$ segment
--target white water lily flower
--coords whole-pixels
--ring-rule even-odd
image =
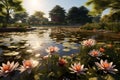
[[[27,71],[29,73],[31,73],[32,68],[36,67],[38,65],[38,61],[32,60],[33,59],[29,60],[25,60],[23,61],[23,65],[21,66],[19,70],[22,72]]]
[[[83,65],[81,65],[80,62],[78,63],[74,63],[72,66],[72,63],[70,68],[69,68],[71,71],[71,73],[84,74],[86,73],[84,72],[88,69],[83,67],[85,66]]]
[[[94,49],[87,54],[91,55],[93,57],[98,57],[102,55],[100,51],[98,50],[96,50]]]
[[[96,42],[94,39],[90,39],[82,41],[81,45],[88,47],[93,46],[97,43]]]
[[[15,70],[16,70],[19,65],[19,63],[18,62],[14,63],[14,61],[10,63],[10,61],[7,61],[7,64],[3,63],[2,62],[2,66],[0,66],[0,76],[4,76],[5,77],[11,72]]]
[[[100,60],[100,63],[96,62],[95,63],[98,67],[99,69],[104,71],[106,74],[107,72],[115,74],[116,71],[119,71],[116,69],[114,69],[115,65],[113,65],[113,62],[108,63],[108,62],[109,61],[105,60],[106,61]]]
[[[59,48],[55,46],[56,47],[53,46],[51,46],[47,48],[46,51],[47,53],[52,54],[59,51]]]

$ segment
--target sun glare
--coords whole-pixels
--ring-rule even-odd
[[[31,14],[32,14],[36,11],[40,9],[40,4],[41,6],[40,0],[23,0],[23,5],[26,9],[28,13],[29,12]]]

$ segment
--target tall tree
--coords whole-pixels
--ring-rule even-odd
[[[78,23],[79,13],[79,9],[77,7],[73,7],[69,9],[71,10],[68,11],[67,18],[67,22],[70,24],[74,24]]]
[[[11,17],[12,12],[22,11],[23,9],[21,5],[22,1],[21,3],[21,0],[0,0],[0,12],[1,16],[5,17],[5,21],[4,21],[6,24],[9,23],[10,15]]]
[[[61,7],[58,5],[56,5],[50,12],[49,14],[52,22],[56,23],[60,23],[58,24],[63,23],[65,22],[65,10]]]
[[[113,11],[111,12],[115,11],[113,12],[120,10],[120,0],[88,0],[88,2],[86,4],[89,6],[93,5],[92,6],[91,14],[96,15],[101,14],[104,10],[109,8],[110,9]]]
[[[86,7],[82,6],[78,8],[77,7],[73,7],[68,11],[67,18],[67,22],[70,24],[84,24],[88,22],[89,22],[93,21],[91,20],[91,16],[89,15],[88,14],[89,11]]]

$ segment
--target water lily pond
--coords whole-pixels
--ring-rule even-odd
[[[114,44],[116,48],[114,48],[118,51],[120,51],[120,40],[118,39],[111,38],[107,37],[103,37],[102,35],[95,34],[91,34],[75,32],[70,32],[59,29],[57,30],[59,31],[55,32],[54,28],[49,28],[51,27],[45,28],[41,28],[43,27],[39,28],[38,28],[32,31],[24,32],[8,32],[0,33],[0,63],[6,62],[8,61],[12,62],[13,61],[19,62],[21,63],[24,59],[28,59],[32,58],[41,61],[42,57],[48,55],[48,53],[46,51],[47,48],[51,46],[55,46],[59,48],[58,54],[62,57],[63,56],[73,56],[75,54],[79,54],[81,52],[85,53],[85,51],[82,51],[81,48],[82,45],[81,44],[82,41],[90,38],[93,39],[95,39],[97,42],[98,47],[102,46],[106,46],[111,47],[113,43]],[[65,74],[63,76],[62,74],[62,79],[58,79],[61,80],[73,80],[73,78],[69,78],[67,79]],[[66,61],[62,60],[62,66],[63,64],[63,63],[67,63]],[[45,74],[53,75],[53,73],[49,72],[51,73]],[[44,78],[42,79],[39,80],[48,80]],[[73,62],[70,61],[70,63],[72,63],[75,61],[73,59]],[[90,50],[86,50],[87,54],[88,52]],[[48,66],[50,66],[52,65],[48,63]],[[73,65],[74,67],[75,65],[76,67],[77,63]],[[56,78],[54,79],[49,79],[52,80],[56,80]],[[89,55],[91,55],[93,56],[90,52]],[[79,59],[76,58],[77,62]],[[91,61],[91,57],[90,60],[88,60],[92,62],[93,60]],[[96,54],[95,52],[94,57]],[[71,74],[67,74],[70,75],[71,77]],[[89,43],[86,44],[89,45]],[[102,51],[104,51],[103,48]],[[78,55],[74,56],[77,57],[77,56]],[[71,69],[71,70],[75,71],[72,69]],[[28,61],[27,64],[29,63]],[[46,61],[45,63],[47,64]],[[54,67],[56,66],[51,66]],[[25,79],[20,79],[23,80]],[[39,79],[34,79],[37,80]],[[93,51],[95,51],[94,49]],[[84,55],[83,57],[85,57]],[[55,57],[54,59],[56,59]],[[81,64],[77,64],[79,65]],[[65,76],[65,78],[63,78],[64,77]]]

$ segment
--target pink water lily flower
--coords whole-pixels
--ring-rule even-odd
[[[96,43],[97,42],[93,39],[90,39],[82,41],[81,45],[82,43],[82,45],[87,47],[94,46]]]
[[[59,48],[55,46],[56,47],[53,46],[51,46],[47,48],[46,51],[47,52],[50,54],[52,54],[59,51]]]
[[[58,66],[62,66],[61,67],[66,65],[67,64],[67,60],[63,58],[59,58],[58,64],[60,65]]]
[[[102,55],[100,51],[98,50],[96,50],[94,49],[87,54],[91,55],[93,57],[98,57]]]
[[[115,74],[116,71],[119,71],[116,69],[114,69],[115,65],[113,65],[113,62],[108,63],[108,62],[109,61],[105,60],[106,61],[100,60],[100,63],[96,62],[95,63],[98,67],[99,69],[104,71],[106,74],[107,72]]]
[[[28,71],[26,72],[31,73],[32,68],[36,67],[38,65],[38,61],[32,60],[33,59],[29,60],[25,60],[24,59],[23,64],[19,69],[21,72]]]
[[[14,61],[10,63],[8,60],[7,63],[8,64],[2,63],[2,66],[0,66],[0,76],[4,76],[5,77],[11,72],[15,70],[16,70],[19,65],[19,63],[18,62],[14,63]]]
[[[80,62],[78,63],[74,63],[72,66],[72,63],[70,68],[69,68],[71,71],[71,73],[84,74],[86,73],[84,72],[88,69],[83,67],[85,66],[83,65],[81,65]]]

